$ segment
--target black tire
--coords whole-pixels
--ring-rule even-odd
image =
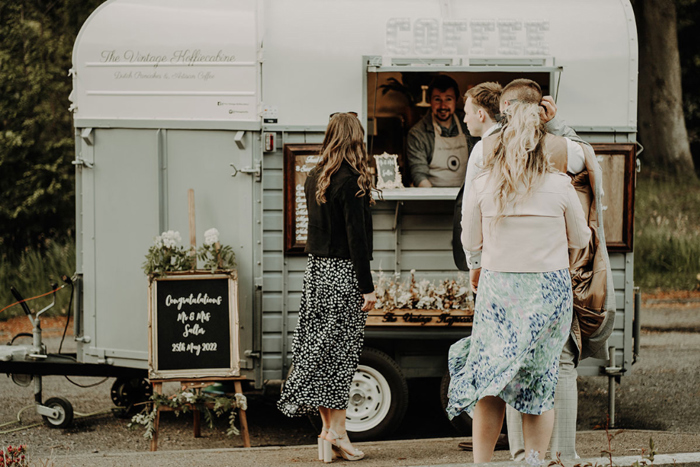
[[[55,418],[44,416],[42,416],[46,425],[51,428],[66,428],[72,424],[74,417],[73,407],[69,401],[62,397],[51,397],[43,405],[59,412],[59,416]]]
[[[353,378],[350,389],[350,400],[346,420],[346,429],[350,434],[352,440],[361,441],[385,437],[395,431],[400,425],[405,415],[408,404],[408,388],[405,377],[397,363],[385,353],[371,348],[365,348],[362,352],[357,370]]]
[[[110,395],[113,402],[117,407],[114,411],[115,416],[122,418],[129,418],[135,413],[139,411],[143,408],[142,403],[149,400],[153,393],[152,385],[145,378],[129,378],[121,377],[116,379],[111,388]]]
[[[450,423],[461,436],[472,436],[472,420],[467,413],[461,413],[460,415],[450,420]],[[450,376],[449,371],[446,371],[441,381],[440,390],[440,399],[442,407],[446,417],[447,417],[446,409],[448,402],[448,392],[450,381]]]
[[[470,416],[463,412],[457,417],[453,418],[450,422],[460,435],[465,436],[472,436],[472,420]],[[443,409],[443,412],[447,418],[446,408],[448,403],[448,392],[450,381],[450,375],[448,370],[441,379],[440,394],[440,398]],[[504,421],[501,432],[505,434],[507,433],[507,427],[504,419]]]

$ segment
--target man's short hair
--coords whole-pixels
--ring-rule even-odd
[[[449,89],[453,89],[457,98],[460,96],[459,88],[457,83],[454,79],[447,75],[438,75],[433,79],[429,85],[428,90],[428,99],[432,99],[432,94],[434,89],[437,89],[441,92],[445,92]]]
[[[484,109],[492,120],[495,120],[496,116],[500,111],[499,104],[502,91],[502,86],[496,82],[484,82],[473,87],[468,90],[465,95],[465,102],[467,98],[471,98],[473,104]]]
[[[542,99],[542,91],[540,85],[534,81],[527,79],[515,79],[503,88],[501,95],[500,102],[516,99],[526,103],[534,103],[538,104]]]

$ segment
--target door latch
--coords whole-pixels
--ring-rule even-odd
[[[76,160],[72,161],[72,165],[79,166],[92,169],[94,166],[93,164],[81,158],[76,158]]]
[[[253,166],[255,167],[248,166],[241,169],[237,169],[235,165],[231,162],[230,165],[234,171],[231,175],[233,177],[237,176],[238,172],[250,175],[254,175],[257,182],[261,182],[261,174],[262,176],[261,165],[259,161]]]

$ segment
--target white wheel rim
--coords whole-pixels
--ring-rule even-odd
[[[346,414],[346,430],[353,432],[365,432],[375,427],[385,419],[391,406],[391,390],[385,377],[377,370],[369,366],[359,365],[355,373],[351,384],[349,396],[349,404]]]
[[[66,415],[64,408],[61,405],[57,404],[52,404],[50,408],[57,411],[58,415],[55,419],[50,417],[47,418],[50,423],[54,425],[59,425],[64,422]]]

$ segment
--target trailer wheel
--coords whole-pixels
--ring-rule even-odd
[[[52,428],[65,428],[71,425],[74,417],[73,408],[70,402],[66,399],[62,397],[51,397],[43,405],[46,407],[56,410],[58,412],[58,416],[53,418],[46,416],[42,416],[46,425]]]
[[[455,428],[460,435],[465,436],[472,436],[472,419],[464,412],[450,420],[450,424]],[[440,398],[443,409],[443,412],[447,418],[446,410],[448,402],[448,391],[451,378],[450,377],[449,371],[446,371],[441,381],[440,392]]]
[[[145,378],[129,378],[121,377],[116,379],[112,386],[110,394],[113,402],[117,408],[113,413],[120,418],[128,418],[140,408],[135,405],[149,400],[153,393],[152,385]]]
[[[391,433],[400,425],[405,415],[408,403],[408,389],[406,381],[400,368],[394,360],[383,352],[370,348],[365,348],[361,354],[359,364],[351,384],[349,396],[349,404],[346,414],[346,430],[351,433],[353,440],[360,441],[382,437]]]

